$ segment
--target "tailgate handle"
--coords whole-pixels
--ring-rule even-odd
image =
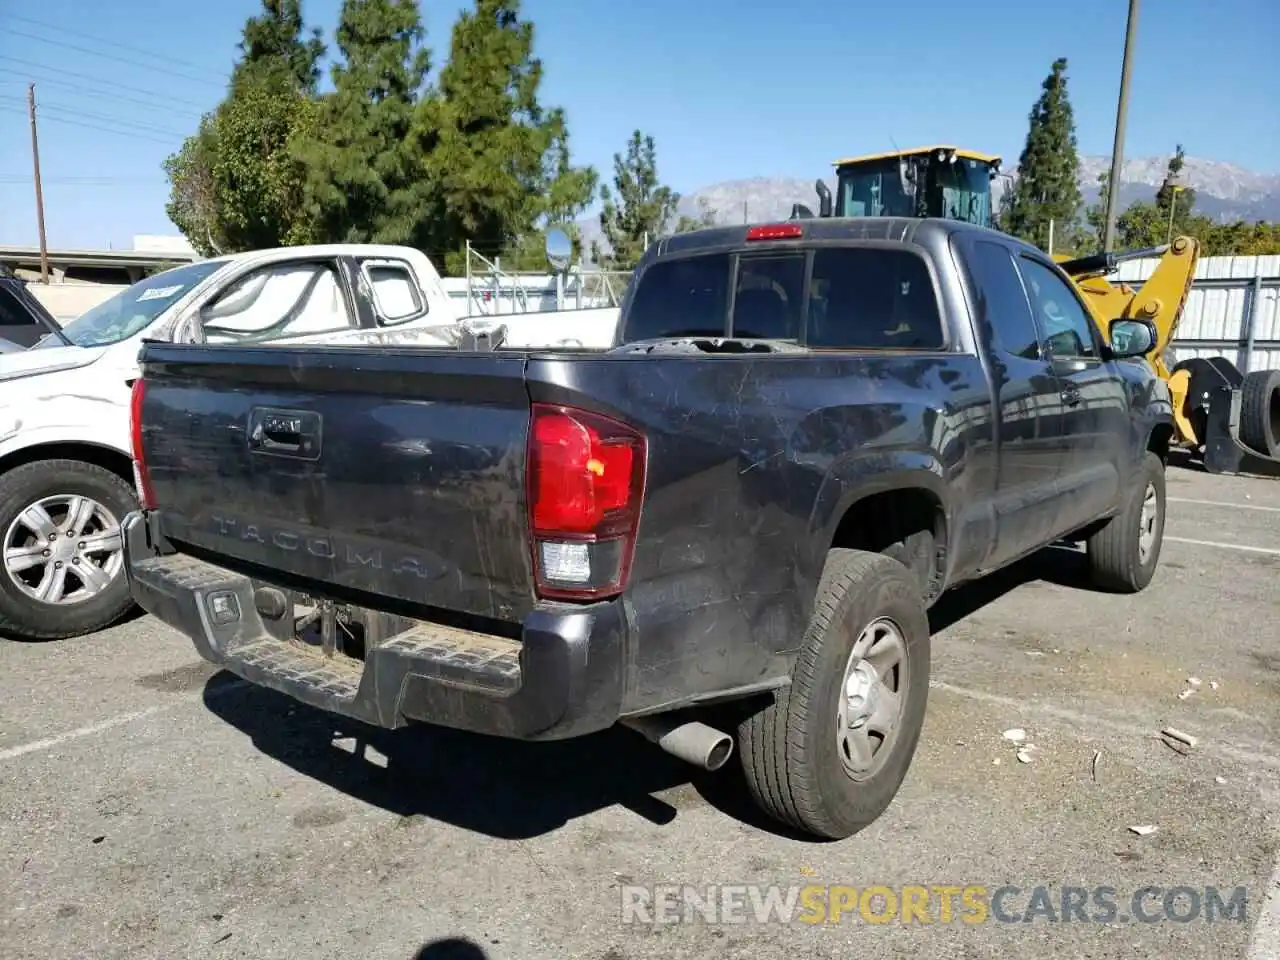
[[[310,411],[294,411],[265,408],[256,408],[251,411],[248,435],[248,446],[254,452],[310,459],[318,458],[320,451],[320,415]]]

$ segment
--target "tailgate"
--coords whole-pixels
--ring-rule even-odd
[[[349,348],[257,348],[144,345],[143,449],[162,531],[177,547],[213,560],[259,566],[289,587],[322,593],[327,586],[500,619],[519,619],[533,604],[533,591],[523,484],[529,416],[523,357],[424,350],[370,351]]]

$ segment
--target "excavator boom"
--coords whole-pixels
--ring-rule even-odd
[[[1157,334],[1156,343],[1146,356],[1162,379],[1168,380],[1172,369],[1165,356],[1175,336],[1192,286],[1199,257],[1200,245],[1194,238],[1179,236],[1166,246],[1115,254],[1104,253],[1075,259],[1059,259],[1059,265],[1070,275],[1090,306],[1094,320],[1105,337],[1108,323],[1116,318],[1148,320],[1154,325]],[[1160,256],[1160,263],[1137,291],[1125,283],[1111,283],[1105,278],[1123,261]]]

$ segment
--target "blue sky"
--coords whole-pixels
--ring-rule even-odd
[[[536,52],[546,64],[542,101],[568,109],[576,159],[609,174],[612,156],[636,127],[656,137],[661,177],[680,192],[743,176],[821,176],[837,156],[929,142],[955,142],[1000,153],[1012,169],[1025,136],[1028,113],[1054,57],[1066,56],[1081,153],[1110,152],[1127,6],[1125,0],[986,4],[917,0],[869,4],[839,0],[649,0],[631,5],[609,0],[525,0],[524,15],[536,24]],[[44,0],[39,4],[0,3],[0,244],[37,242],[25,84],[34,79],[43,113],[39,130],[48,240],[52,247],[129,247],[133,234],[176,234],[163,210],[167,190],[161,163],[220,97],[244,20],[261,6],[258,0],[228,0],[198,5],[188,0]],[[1141,5],[1131,88],[1126,156],[1166,155],[1179,140],[1190,154],[1264,172],[1280,172],[1280,127],[1274,98],[1280,79],[1276,50],[1280,9],[1276,0],[1149,0]],[[421,6],[437,64],[447,56],[450,27],[463,2],[424,0]],[[331,40],[341,0],[305,0],[304,13]]]

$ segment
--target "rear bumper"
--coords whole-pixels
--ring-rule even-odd
[[[262,583],[194,557],[175,553],[152,535],[146,516],[135,511],[124,521],[125,567],[135,601],[147,611],[190,638],[201,656],[249,682],[281,692],[302,702],[379,727],[394,728],[416,721],[518,739],[560,739],[595,732],[617,722],[623,699],[627,621],[620,603],[608,602],[580,608],[536,609],[524,620],[519,640],[422,622],[368,649],[363,662],[280,638],[280,626],[266,623],[256,608],[255,591]]]

